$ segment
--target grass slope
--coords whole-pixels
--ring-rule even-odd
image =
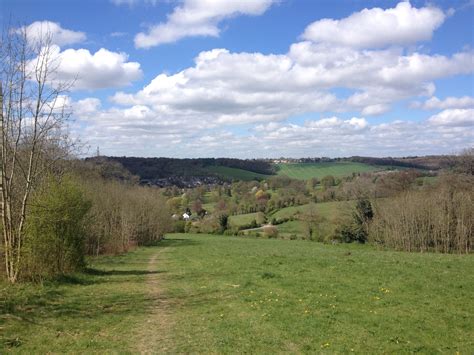
[[[343,213],[350,210],[354,203],[351,201],[333,201],[329,202],[325,202],[319,203],[314,204],[317,214],[327,219],[333,219],[339,214]],[[288,218],[295,215],[299,213],[303,213],[311,206],[308,204],[304,205],[287,207],[279,210],[272,214],[271,217],[278,218]]]
[[[214,174],[217,174],[224,178],[234,180],[238,180],[249,181],[257,179],[264,179],[269,177],[271,175],[266,175],[246,170],[241,169],[222,166],[210,166],[205,169]]]
[[[14,352],[31,353],[97,352],[102,353],[112,350],[123,352],[136,352],[137,341],[140,335],[140,331],[147,319],[152,306],[145,282],[146,278],[150,273],[147,269],[149,259],[157,252],[157,248],[144,248],[119,256],[101,257],[92,264],[93,269],[88,273],[74,275],[55,282],[47,282],[42,285],[22,284],[11,286],[0,283],[0,354],[2,349]]]
[[[229,216],[229,222],[230,226],[235,227],[246,225],[250,224],[252,221],[257,219],[257,217],[258,213],[247,213],[249,214],[245,214],[235,215]]]
[[[278,164],[279,169],[278,171],[278,175],[285,175],[291,178],[305,180],[315,177],[319,179],[323,178],[324,176],[331,175],[335,177],[342,177],[351,175],[353,173],[359,173],[377,170],[378,168],[374,166],[366,164],[353,162],[326,162],[322,163],[296,163]]]
[[[377,250],[365,245],[329,245],[300,241],[269,240],[202,235],[174,234],[157,247],[143,248],[125,256],[103,258],[93,266],[104,272],[76,276],[76,282],[47,284],[42,287],[30,285],[0,288],[2,304],[1,327],[2,344],[6,350],[25,353],[64,352],[135,352],[139,351],[181,353],[320,353],[400,353],[423,352],[470,353],[474,346],[472,315],[474,310],[472,295],[474,291],[474,258],[470,255],[414,254]],[[153,337],[144,337],[157,322],[161,308],[172,317],[167,326],[157,328]],[[146,281],[151,272],[162,291],[159,297],[150,295]],[[157,263],[150,263],[159,251]]]
[[[334,201],[330,202],[318,203],[314,205],[317,215],[323,217],[323,219],[318,225],[320,235],[325,238],[333,235],[336,225],[334,222],[335,219],[351,212],[353,202],[349,201]],[[286,238],[293,236],[302,237],[304,233],[305,224],[300,220],[293,220],[277,225],[280,237]],[[294,217],[297,218],[298,214],[306,213],[310,205],[293,206],[281,209],[270,217],[278,219]]]

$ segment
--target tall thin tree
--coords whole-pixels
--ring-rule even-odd
[[[20,273],[23,243],[30,199],[33,190],[49,163],[56,160],[63,136],[61,130],[68,116],[64,94],[71,85],[59,82],[56,77],[56,70],[58,66],[58,47],[54,45],[48,29],[40,37],[29,38],[26,29],[22,28],[10,28],[5,31],[0,42],[1,65],[0,70],[0,150],[0,169],[2,234],[4,241],[4,259],[7,279],[12,283],[16,282]]]

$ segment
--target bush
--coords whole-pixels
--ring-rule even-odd
[[[178,220],[174,222],[174,227],[173,229],[175,233],[185,233],[186,222],[181,220]]]
[[[279,237],[278,236],[278,230],[276,227],[272,226],[267,226],[263,228],[263,232],[264,236],[270,239]]]
[[[85,266],[85,259],[84,261],[86,232],[85,225],[85,217],[91,206],[90,201],[86,200],[83,192],[71,177],[63,177],[60,181],[50,177],[37,192],[33,198],[30,210],[29,221],[26,229],[27,233],[25,244],[24,270],[25,276],[33,278],[40,278],[77,271]]]

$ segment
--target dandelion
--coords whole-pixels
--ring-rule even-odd
[[[330,346],[330,344],[329,343],[325,343],[321,345],[321,348],[326,348]]]

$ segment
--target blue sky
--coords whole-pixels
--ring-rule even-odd
[[[11,17],[15,26],[23,26],[31,38],[46,31],[51,33],[61,63],[55,79],[65,81],[77,77],[75,85],[62,102],[72,110],[71,133],[92,148],[83,155],[93,154],[97,145],[105,155],[193,157],[226,156],[245,158],[291,156],[349,156],[354,155],[397,156],[453,153],[474,145],[474,4],[473,0],[437,1],[262,0],[98,0],[66,1],[2,0],[0,18],[4,27]]]

